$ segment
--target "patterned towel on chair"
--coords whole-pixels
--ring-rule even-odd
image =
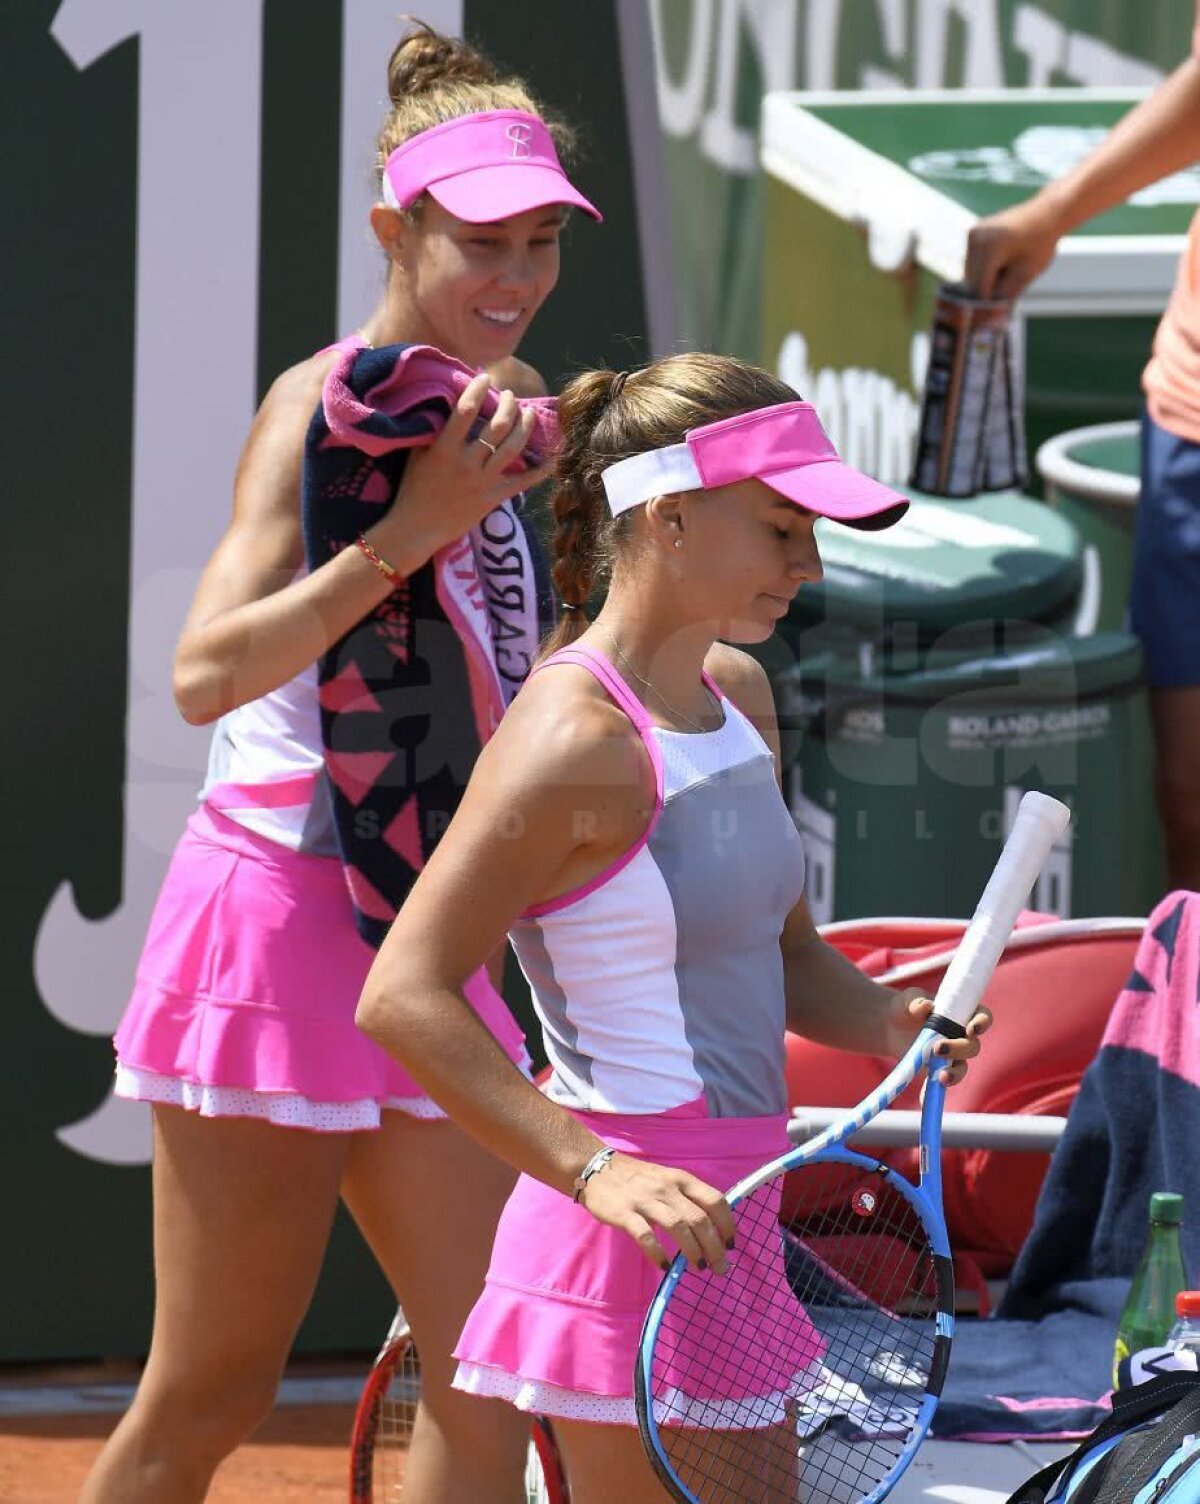
[[[1150,916],[1137,949],[1132,973],[1113,1005],[1099,1051],[1086,1071],[1043,1185],[1034,1220],[994,1319],[960,1323],[934,1434],[945,1437],[997,1440],[1015,1435],[1069,1437],[1087,1434],[1108,1410],[1113,1344],[1119,1314],[1147,1238],[1149,1197],[1157,1189],[1184,1194],[1183,1248],[1193,1283],[1200,1274],[1200,941],[1200,894],[1177,890],[1163,899]],[[1030,1010],[1055,1006],[1053,998],[1030,996]]]
[[[554,622],[548,576],[536,537],[517,500],[495,509],[468,535],[446,546],[330,648],[318,665],[321,731],[338,839],[358,929],[376,947],[456,809],[479,751],[528,673],[541,638]],[[314,570],[379,520],[393,500],[410,450],[431,444],[474,371],[430,346],[416,345],[368,349],[347,340],[324,384],[323,398],[307,433],[302,489],[303,525],[307,565]],[[531,467],[555,449],[558,433],[553,399],[522,399],[538,416],[523,463]],[[493,412],[498,395],[492,391],[484,403],[483,418]]]
[[[1200,987],[1200,894],[1178,891],[1167,896],[1152,912],[1138,947],[1131,977],[1116,999],[1098,1053],[1085,1074],[1039,1197],[1033,1226],[1016,1263],[999,1315],[1032,1318],[1055,1306],[1055,1288],[1062,1283],[1132,1275],[1146,1243],[1150,1193],[1159,1190],[1181,1191],[1185,1197],[1184,1250],[1187,1267],[1200,1276]],[[1051,1006],[1049,999],[1030,999],[1030,1007]]]

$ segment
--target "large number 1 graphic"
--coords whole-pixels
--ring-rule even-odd
[[[79,70],[87,69],[120,44],[137,38],[139,65],[133,457],[125,790],[120,904],[102,920],[81,917],[69,882],[59,886],[44,916],[35,947],[35,974],[44,1005],[62,1024],[81,1033],[110,1034],[124,1006],[158,886],[199,785],[208,737],[182,725],[170,700],[170,659],[198,573],[226,522],[235,460],[255,403],[263,0],[63,0],[52,22],[52,36]],[[363,237],[370,143],[383,109],[384,64],[399,27],[393,0],[344,0],[343,175],[339,311],[345,328],[362,316],[377,263]],[[83,1155],[113,1163],[140,1163],[149,1158],[148,1113],[108,1097],[94,1113],[59,1130],[60,1140]],[[459,29],[461,2],[424,6],[446,29]]]

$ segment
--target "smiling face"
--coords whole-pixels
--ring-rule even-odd
[[[512,355],[559,276],[559,239],[566,211],[553,204],[496,222],[474,224],[456,218],[428,195],[415,218],[409,219],[379,204],[371,218],[375,231],[394,265],[392,295],[394,309],[408,341],[432,344],[475,368],[485,367]]]
[[[737,484],[662,500],[677,503],[673,512],[668,504],[661,519],[683,546],[675,552],[681,582],[690,598],[697,602],[705,618],[718,621],[718,636],[730,642],[755,643],[769,638],[802,584],[819,582],[823,572],[814,531],[817,515],[784,499],[759,480],[751,479]]]

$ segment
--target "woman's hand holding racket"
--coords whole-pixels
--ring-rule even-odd
[[[898,1039],[911,1041],[900,1062],[874,1092],[814,1139],[764,1166],[727,1193],[737,1231],[726,1277],[718,1280],[677,1258],[662,1283],[645,1321],[635,1379],[638,1420],[647,1455],[670,1496],[684,1504],[792,1504],[799,1498],[850,1504],[877,1504],[886,1497],[928,1431],[943,1385],[954,1328],[953,1265],[942,1207],[940,1165],[943,1075],[960,1076],[991,1020],[980,1000],[1034,879],[1070,821],[1066,807],[1041,793],[1024,796],[1011,834],[933,1002],[900,991],[891,1008]],[[917,1181],[853,1147],[854,1135],[922,1075],[925,1079]]]
[[[942,1039],[933,1053],[937,1056],[945,1058],[949,1063],[937,1072],[937,1080],[947,1087],[960,1083],[966,1074],[968,1061],[978,1055],[981,1047],[980,1038],[993,1024],[991,1011],[981,1005],[965,1025],[965,1035],[960,1039]],[[917,988],[908,988],[893,993],[891,1026],[894,1038],[889,1053],[897,1057],[904,1054],[925,1027],[936,1003]]]

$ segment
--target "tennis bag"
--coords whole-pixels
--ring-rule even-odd
[[[1041,1470],[1012,1494],[1007,1504],[1200,1504],[1200,1375],[1176,1371],[1113,1394],[1113,1411],[1073,1453]]]

